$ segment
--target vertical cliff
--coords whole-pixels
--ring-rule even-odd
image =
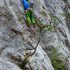
[[[26,26],[26,22],[24,10],[22,4],[21,5],[20,0],[0,0],[0,70],[70,70],[70,23],[70,1],[68,0],[34,0],[34,3],[33,12],[36,22],[36,24],[34,28],[31,26],[32,30],[28,29],[30,28]]]

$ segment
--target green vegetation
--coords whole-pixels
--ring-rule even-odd
[[[40,12],[43,16],[47,16],[47,15],[43,9],[42,12]]]
[[[53,66],[55,70],[65,70],[65,65],[61,59],[60,60],[59,55],[55,49],[52,49],[50,56],[51,61]]]
[[[51,19],[54,24],[58,25],[59,23],[63,23],[62,22],[58,17],[51,14],[50,15]]]
[[[25,69],[26,64],[30,62],[29,61],[26,57],[25,59],[23,59],[19,65],[20,68]]]
[[[60,19],[56,16],[55,16],[52,14],[50,14],[51,20],[51,24],[53,24],[54,31],[58,30],[57,29],[58,24],[61,24],[62,23],[61,19]],[[52,29],[52,28],[51,27],[51,29]]]
[[[65,11],[62,15],[66,17],[66,18],[70,18],[70,13],[66,12]]]
[[[54,26],[53,25],[49,25],[47,28],[48,31],[53,32],[54,30]]]
[[[39,28],[39,30],[40,32],[44,30],[46,27],[47,29],[47,30],[51,32],[54,31],[54,26],[50,24],[48,26],[47,24],[45,25],[42,24],[41,21],[39,21],[38,17],[37,19],[35,15],[36,24]]]

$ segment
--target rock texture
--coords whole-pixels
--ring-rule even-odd
[[[51,51],[54,47],[56,49],[59,54],[60,59],[66,64],[66,70],[70,70],[70,26],[69,21],[70,17],[68,17],[68,21],[66,16],[67,14],[67,12],[70,16],[70,8],[69,4],[70,4],[69,0],[68,1],[68,2],[64,0],[34,0],[34,3],[33,12],[36,18],[37,22],[36,23],[44,26],[49,25],[53,26],[51,30],[47,30],[49,29],[46,27],[43,29],[41,33],[40,34],[40,29],[36,24],[36,26],[34,29],[31,25],[31,29],[26,26],[25,16],[24,12],[23,7],[20,2],[19,0],[0,0],[0,70],[55,70],[50,57],[48,53],[51,53]],[[38,43],[39,37],[40,38],[40,42]],[[37,47],[35,50],[36,45],[37,46]],[[33,54],[30,56],[28,55]],[[20,13],[23,12],[23,14]],[[20,10],[21,12],[18,11]],[[65,14],[66,11],[66,15]],[[29,58],[26,58],[27,57]]]

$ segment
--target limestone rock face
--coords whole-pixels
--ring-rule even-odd
[[[14,64],[9,62],[10,61],[7,62],[1,59],[0,60],[0,70],[14,70],[12,69],[17,70],[22,70]]]
[[[68,1],[69,2],[62,0],[34,0],[33,12],[36,18],[37,23],[44,26],[49,25],[53,26],[51,30],[50,31],[48,26],[48,28],[46,27],[43,29],[41,33],[39,32],[40,28],[37,26],[35,26],[35,28],[31,26],[30,28],[26,26],[26,20],[24,10],[22,4],[21,5],[20,0],[0,0],[0,70],[55,70],[50,57],[48,53],[51,53],[51,51],[54,47],[56,49],[59,54],[60,59],[66,64],[66,69],[69,70],[70,70],[70,26],[69,21],[70,17],[67,17],[68,13],[70,16],[70,5],[69,7],[70,2]],[[40,38],[40,42],[38,43],[39,38]],[[31,53],[32,55],[28,57]],[[27,57],[29,58],[26,58]]]

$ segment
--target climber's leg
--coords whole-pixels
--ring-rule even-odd
[[[29,10],[26,10],[26,16],[27,26],[30,26],[31,23],[30,14]]]
[[[33,25],[35,25],[35,21],[32,11],[30,11],[30,19]]]

